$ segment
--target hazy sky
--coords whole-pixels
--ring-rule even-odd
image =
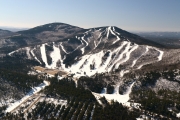
[[[0,0],[0,26],[4,26],[19,27],[23,28],[26,27],[34,27],[40,25],[47,24],[45,23],[60,22],[65,23],[85,28],[105,26],[116,26],[125,30],[132,31],[180,31],[180,0]]]

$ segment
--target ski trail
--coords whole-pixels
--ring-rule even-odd
[[[45,48],[45,44],[41,44],[43,45],[40,47],[41,52],[41,56],[43,61],[44,62],[46,67],[50,67],[49,66],[47,62],[47,58]]]
[[[159,51],[158,61],[161,61],[163,56],[164,52],[158,49],[155,50]]]
[[[149,46],[147,46],[146,48],[146,52],[145,50],[144,54],[141,55],[138,59],[144,55],[149,51]],[[147,64],[142,64],[136,69],[140,69],[145,65]]]
[[[129,43],[125,41],[124,41],[121,46],[114,51],[112,52],[116,54],[112,60],[110,62],[108,66],[108,71],[109,73],[112,69],[112,68],[116,63],[117,62],[121,59],[122,55],[122,54],[118,57],[119,54],[118,54],[121,49],[126,45]],[[116,60],[116,58],[117,58],[117,59]]]
[[[39,61],[41,60],[38,60],[33,51],[36,49],[34,48],[30,51],[32,55],[35,59],[37,61],[41,64],[43,64]]]
[[[116,32],[114,27],[113,26],[113,30],[116,34],[120,35],[120,33]]]
[[[94,47],[95,45],[94,50],[97,46],[95,40],[94,42]]]
[[[106,37],[108,38],[109,36],[109,31],[111,28],[112,27],[108,27],[107,29],[106,27],[107,35]]]
[[[118,68],[121,63],[118,62],[122,59],[123,59],[123,55],[127,53],[130,48],[130,42],[128,42],[126,47],[124,51],[120,54],[119,58],[116,60],[115,65],[115,69],[119,69]]]
[[[121,70],[120,73],[120,77],[121,77],[125,76],[123,75],[130,72],[129,70]]]
[[[114,88],[114,93],[112,94],[108,94],[102,93],[100,94],[92,92],[96,99],[98,100],[100,100],[96,98],[103,97],[104,97],[109,101],[113,100],[128,106],[129,106],[131,105],[127,103],[130,103],[128,102],[130,98],[129,96],[132,91],[132,88],[135,82],[134,82],[128,87],[127,88],[127,89],[125,93],[123,95],[119,94],[119,89],[120,85],[116,85],[115,90]]]
[[[135,67],[134,66],[136,63],[138,59],[139,59],[149,51],[149,47],[147,46],[146,45],[146,50],[141,56],[134,60],[131,66],[131,67]]]
[[[54,51],[53,52],[52,51],[50,55],[52,59],[52,63],[49,67],[53,68],[54,70],[57,66],[57,63],[61,57],[60,54],[60,50],[58,46],[57,48],[53,42],[53,47]]]
[[[116,36],[117,39],[111,44],[114,44],[120,40],[119,36],[115,34],[115,32],[110,28],[112,27],[108,27],[108,31],[115,36]],[[109,36],[109,32],[108,33],[108,37]],[[114,30],[114,27],[113,28]]]
[[[131,50],[126,53],[126,57],[116,64],[115,69],[118,69],[119,65],[126,62],[130,59],[130,54],[139,47],[137,46],[139,45],[134,45]],[[128,73],[130,71],[128,70],[121,70],[120,72],[120,76],[123,77],[125,73]]]
[[[82,48],[81,49],[83,55],[85,51],[85,50],[86,49],[84,48],[88,46],[88,42],[86,42],[86,40],[84,38],[85,34],[81,39],[86,43],[85,47]]]
[[[110,52],[108,57],[104,63],[103,64],[103,65],[99,67],[98,72],[99,73],[101,73],[106,71],[107,73],[108,69],[107,69],[110,62],[111,61],[112,53],[113,52],[109,51]],[[102,63],[102,62],[101,61],[101,63]]]
[[[70,54],[64,49],[64,45],[63,47],[62,43],[61,41],[60,45],[63,51],[67,54]]]
[[[152,47],[150,48],[153,48],[159,52],[159,56],[157,57],[159,62],[160,60],[161,62],[164,52],[156,48]],[[150,63],[148,63],[140,65],[137,69],[140,69],[145,65]],[[147,47],[148,47],[148,46],[147,45]]]
[[[95,48],[94,46],[94,49],[97,48],[100,43],[101,43],[102,37],[101,37],[99,41],[96,46]]]
[[[28,56],[28,59],[31,59],[30,50],[30,48],[29,47],[25,47],[27,56]]]
[[[16,51],[13,51],[7,54],[10,56],[14,53],[18,51],[19,50],[14,50]]]

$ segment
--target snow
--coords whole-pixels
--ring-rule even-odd
[[[36,49],[34,48],[30,51],[32,55],[35,59],[37,61],[41,64],[42,64],[37,58],[34,53],[33,51]]]
[[[178,113],[177,112],[176,117],[180,118],[180,113]]]
[[[46,67],[50,67],[49,66],[47,62],[47,58],[45,48],[45,44],[41,44],[43,45],[40,47],[42,59],[45,64]]]
[[[14,51],[13,51],[7,54],[10,56],[14,53],[20,50],[16,50]]]
[[[58,46],[57,48],[53,42],[53,48],[54,50],[50,55],[52,59],[52,64],[48,67],[55,69],[57,65],[56,65],[60,58],[61,58],[60,54],[60,50]]]
[[[146,46],[146,50],[138,59],[144,55],[149,51],[149,46]],[[145,64],[141,64],[137,69],[141,69]]]
[[[86,47],[88,46],[88,42],[86,42],[86,40],[84,38],[85,35],[82,37],[81,38],[86,44],[84,48],[83,46],[83,48],[81,48],[82,54],[84,54],[84,52],[85,47]]]
[[[135,82],[133,82],[127,89],[126,93],[122,95],[119,94],[119,85],[116,86],[113,94],[109,94],[103,93],[105,92],[98,94],[100,93],[96,93],[92,92],[96,99],[98,100],[98,98],[103,97],[104,97],[109,101],[113,100],[123,104],[127,106],[130,106],[130,103],[127,101],[131,98],[129,96],[132,90],[132,88]]]
[[[60,45],[63,51],[67,54],[70,54],[64,49],[64,45],[63,47],[62,43],[61,41]]]
[[[96,45],[94,49],[98,47],[97,46],[101,43],[102,37],[101,37],[99,41]]]
[[[114,44],[120,40],[119,35],[118,37],[119,33],[118,34],[118,35],[114,34],[118,32],[115,32],[114,28],[114,26],[112,31],[111,28],[109,29],[112,34],[118,38],[111,44]]]
[[[163,56],[164,52],[158,49],[155,50],[159,51],[158,61],[161,61]]]
[[[113,30],[116,34],[120,35],[120,33],[116,32],[114,27],[113,26]]]
[[[102,61],[100,61],[104,54],[102,50],[101,52],[93,54],[85,55],[81,58],[82,59],[77,62],[78,63],[73,64],[70,68],[68,68],[70,72],[74,73],[78,73],[74,76],[77,77],[84,76],[84,72],[86,72],[86,75],[90,76],[96,74],[94,73],[98,72],[99,69],[96,69],[97,68],[100,66],[101,62]],[[92,64],[95,63],[95,69],[96,70],[92,70],[90,69],[90,65]]]
[[[118,55],[119,51],[126,45],[129,43],[125,41],[121,44],[121,46],[114,50],[113,53],[116,54],[113,59],[113,61],[112,59],[108,67],[108,72],[110,72],[115,64],[120,60],[123,56],[121,53],[119,57]]]
[[[128,61],[130,58],[130,54],[139,47],[138,46],[138,45],[135,44],[135,45],[131,47],[130,44],[130,42],[129,42],[126,48],[122,54],[120,55],[126,54],[124,55],[126,55],[126,57],[116,64],[115,68],[118,69],[119,65],[123,63]],[[132,48],[131,49],[131,50],[128,49]],[[129,50],[129,51],[128,52],[128,50]],[[123,56],[121,56],[121,57],[122,57]]]
[[[109,29],[110,31],[111,27],[109,27],[106,29],[107,33],[107,39],[109,36]]]
[[[11,104],[9,104],[9,105],[5,112],[8,113],[6,112],[10,112],[14,110],[15,109],[29,98],[40,91],[41,90],[45,88],[45,87],[49,85],[49,82],[45,81],[44,82],[39,85],[39,86],[32,88],[32,90],[25,96],[20,100],[17,101]]]
[[[28,59],[31,59],[30,50],[30,48],[29,47],[25,47],[27,56],[28,56]]]
[[[159,56],[157,57],[159,62],[160,60],[161,62],[164,52],[154,47],[147,46],[146,49],[145,53],[142,55],[140,57],[146,54],[149,50],[149,48],[151,48],[157,50],[159,52]],[[145,65],[150,63],[146,63],[141,65],[136,69],[140,69]],[[138,59],[139,59],[139,58],[138,57]]]

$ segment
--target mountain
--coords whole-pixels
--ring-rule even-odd
[[[1,43],[0,46],[0,53],[7,53],[16,49],[24,47],[29,46],[40,44],[47,42],[61,40],[71,36],[77,33],[77,32],[82,30],[82,28],[77,27],[62,23],[50,23],[52,24],[48,24],[40,26],[27,30],[16,32],[14,32],[11,36],[7,36],[2,38],[0,38]]]
[[[164,52],[161,50],[163,46],[154,42],[144,39],[138,36],[125,31],[116,27],[101,27],[99,28],[94,28],[85,30],[83,29],[75,35],[64,39],[52,42],[45,43],[31,47],[27,47],[18,49],[16,51],[12,51],[9,55],[13,56],[13,54],[18,55],[23,53],[27,54],[24,57],[35,60],[46,67],[51,68],[60,68],[66,71],[74,73],[78,73],[83,76],[85,71],[90,77],[96,73],[109,72],[117,70],[121,71],[121,75],[128,72],[131,69],[139,69],[145,65],[154,63],[162,60],[163,54]],[[32,36],[33,32],[28,32],[33,30],[35,34],[44,33],[40,30],[42,26],[27,31],[19,32],[19,33],[23,34],[28,34]],[[52,28],[48,28],[46,24],[45,31],[52,30]]]
[[[6,30],[4,30],[0,29],[0,38],[2,38],[14,35],[16,34],[10,31]]]
[[[180,32],[136,32],[138,33],[134,33],[146,39],[148,39],[152,41],[154,41],[165,46],[170,48],[174,48],[176,49],[180,48]]]
[[[5,113],[6,115],[2,115],[5,119],[11,118],[15,113],[18,120],[21,116],[26,118],[39,119],[51,118],[58,119],[132,119],[140,118],[159,119],[177,119],[180,112],[179,105],[180,77],[180,49],[170,49],[169,47],[144,38],[126,31],[114,26],[109,26],[86,29],[81,28],[63,23],[51,23],[23,31],[15,32],[16,35],[8,36],[1,39],[0,50],[3,55],[0,59],[0,66],[1,70],[0,77],[1,83],[5,82],[7,84],[2,84],[0,88],[5,89],[9,86],[9,92],[14,90],[20,95],[13,96],[9,94],[0,98],[1,101],[5,101],[3,97],[10,99],[4,107],[5,102],[0,103],[0,113]],[[116,111],[120,111],[124,114],[120,114]],[[35,78],[37,77],[41,80],[39,81]],[[16,100],[21,97],[19,102]],[[21,114],[17,111],[23,111]],[[8,111],[12,114],[6,114]],[[37,85],[40,81],[41,85]],[[31,87],[31,91],[27,92]],[[102,118],[105,114],[107,116]],[[21,81],[19,84],[18,79]],[[50,77],[54,74],[54,77]],[[4,90],[2,93],[5,94]]]

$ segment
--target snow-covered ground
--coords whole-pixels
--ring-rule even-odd
[[[81,48],[82,53],[83,55],[85,51],[84,51],[87,46],[88,46],[88,42],[84,39],[84,35],[81,39],[86,43],[85,47]]]
[[[127,101],[131,98],[129,96],[132,90],[132,88],[135,82],[133,82],[127,89],[126,93],[122,95],[120,94],[119,93],[119,85],[117,85],[115,89],[113,94],[107,94],[105,88],[104,90],[104,94],[103,92],[99,94],[100,93],[94,93],[93,91],[93,94],[98,101],[100,100],[98,99],[104,96],[108,101],[109,101],[113,100],[123,104],[123,105],[130,106],[130,102]]]
[[[42,64],[37,58],[34,53],[33,51],[36,49],[34,48],[30,51],[32,55],[35,59],[36,60],[41,64]]]
[[[11,112],[12,111],[24,102],[29,98],[40,91],[41,90],[45,88],[45,87],[49,85],[49,82],[45,81],[44,82],[39,85],[39,86],[32,88],[32,90],[20,100],[17,101],[8,105],[8,107],[5,112]]]
[[[180,118],[180,113],[178,113],[177,112],[176,117]]]
[[[65,49],[63,45],[62,46],[62,42],[61,41],[60,45],[63,51],[67,54],[69,54]]]
[[[52,59],[52,64],[48,66],[51,68],[54,69],[57,67],[57,63],[61,57],[60,54],[60,49],[54,45],[54,42],[53,45],[53,50],[54,50],[50,55]]]
[[[45,47],[45,44],[42,44],[41,48],[40,46],[41,53],[41,57],[46,66],[46,67],[50,67],[49,66],[47,62],[47,59]]]

